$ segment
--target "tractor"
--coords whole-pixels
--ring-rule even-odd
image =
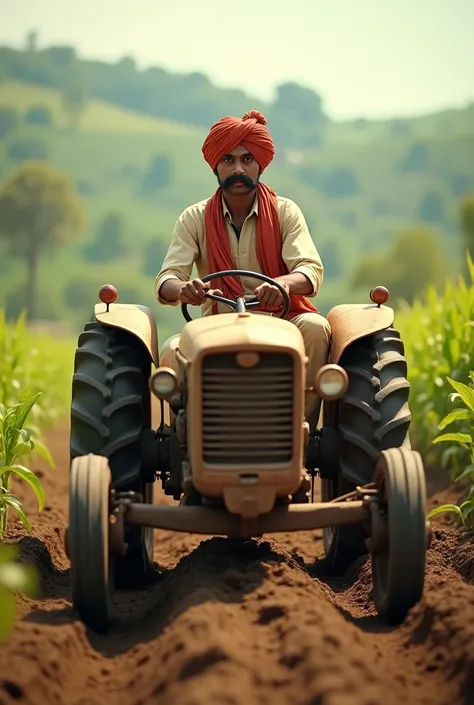
[[[403,341],[394,325],[394,310],[386,305],[390,293],[381,285],[370,290],[371,304],[335,305],[327,315],[332,330],[328,362],[319,370],[312,387],[307,388],[305,373],[307,361],[302,334],[286,317],[291,302],[279,282],[263,274],[242,270],[225,270],[203,277],[204,282],[228,276],[249,276],[278,286],[284,298],[279,316],[251,313],[259,304],[255,297],[232,300],[209,292],[209,297],[227,304],[229,312],[192,319],[185,303],[181,307],[185,322],[176,345],[160,356],[157,325],[152,312],[144,306],[116,302],[119,293],[112,284],[101,287],[93,316],[79,336],[72,382],[70,451],[69,525],[66,531],[66,551],[70,560],[73,606],[87,627],[104,634],[112,623],[114,590],[144,581],[154,572],[153,534],[154,528],[252,541],[269,533],[322,529],[325,558],[331,569],[342,571],[360,557],[370,555],[375,609],[388,624],[400,623],[423,594],[426,554],[431,535],[426,510],[426,485],[422,458],[410,445],[409,386]],[[323,401],[319,422],[312,428],[305,418],[305,395],[317,393]],[[156,482],[174,502],[166,505],[153,502]],[[157,429],[152,424],[152,394],[158,399],[162,417]],[[322,501],[314,502],[315,479],[320,477]]]

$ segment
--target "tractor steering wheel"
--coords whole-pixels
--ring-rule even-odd
[[[290,298],[288,293],[284,287],[275,280],[263,274],[245,270],[224,270],[207,275],[201,280],[205,283],[225,276],[246,276],[264,281],[278,288],[283,297],[283,307],[281,312],[278,317],[283,319],[287,314],[290,307]],[[236,312],[244,312],[249,309],[255,308],[261,305],[259,300],[255,297],[247,300],[243,297],[238,297],[235,301],[220,295],[212,294],[206,292],[205,297],[223,303],[229,306]],[[189,314],[187,303],[181,303],[181,310],[185,320],[189,322],[193,320]]]

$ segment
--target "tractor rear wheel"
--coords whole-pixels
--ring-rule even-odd
[[[341,436],[339,465],[335,479],[322,479],[322,501],[328,501],[355,490],[357,486],[373,482],[376,465],[382,451],[394,447],[410,449],[409,429],[411,420],[409,405],[410,384],[407,379],[407,364],[404,354],[404,346],[398,331],[393,328],[389,328],[372,336],[368,336],[353,343],[343,354],[339,363],[349,374],[349,386],[344,396],[338,403],[328,405],[325,411],[324,425],[333,425],[335,416]],[[346,569],[350,563],[368,552],[365,542],[369,534],[360,526],[328,527],[323,533],[325,553],[333,568]]]
[[[118,491],[133,491],[142,494],[144,502],[153,503],[153,484],[145,481],[142,465],[142,432],[151,428],[151,400],[148,383],[151,372],[151,360],[148,352],[142,343],[127,331],[107,326],[95,321],[87,323],[79,338],[75,356],[72,386],[70,447],[70,459],[90,454],[108,457],[112,478],[112,489]],[[142,582],[148,575],[153,573],[153,528],[127,526],[125,538],[128,548],[125,556],[117,557],[114,568],[116,587],[127,587]]]

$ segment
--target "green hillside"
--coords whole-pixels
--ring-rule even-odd
[[[91,100],[87,105],[81,120],[81,132],[88,132],[159,134],[170,137],[178,136],[200,136],[203,131],[191,126],[146,116],[113,105],[99,100]],[[67,124],[65,115],[61,105],[61,99],[60,94],[57,90],[43,86],[9,81],[0,84],[0,107],[13,105],[24,114],[32,105],[40,105],[46,107],[52,114],[56,126],[62,128]]]
[[[184,207],[211,194],[216,186],[215,177],[202,159],[201,146],[206,130],[202,127],[152,117],[100,100],[88,99],[76,129],[69,124],[59,91],[49,87],[9,81],[0,84],[0,110],[11,107],[18,111],[19,123],[0,140],[0,178],[7,178],[23,160],[39,156],[70,175],[84,203],[88,227],[79,240],[45,256],[40,269],[40,313],[43,318],[69,319],[79,328],[90,311],[98,286],[106,281],[116,284],[122,293],[121,300],[138,300],[151,306],[159,316],[165,336],[181,326],[180,310],[158,307],[153,298],[153,275],[160,267],[176,217]],[[347,281],[363,254],[387,249],[401,231],[422,222],[436,228],[450,264],[455,268],[459,261],[458,205],[460,197],[474,189],[474,107],[405,121],[403,130],[398,122],[328,123],[325,144],[318,148],[280,148],[264,180],[282,194],[295,199],[303,209],[326,266],[326,277],[318,304],[323,313],[330,305],[356,296],[366,298],[366,292],[351,292]],[[85,261],[84,250],[93,240],[103,218],[112,211],[119,212],[124,219],[128,254],[109,263]],[[4,251],[0,253],[0,303],[5,303],[11,312],[20,305],[25,268]],[[42,105],[51,116],[51,125],[32,124],[26,120],[29,109]],[[159,244],[152,259],[145,248],[152,241]],[[160,162],[151,182],[150,171],[154,158]]]

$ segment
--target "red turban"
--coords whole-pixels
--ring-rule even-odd
[[[241,119],[233,117],[224,117],[212,127],[202,147],[203,157],[214,171],[222,158],[241,144],[253,155],[263,171],[272,161],[275,151],[272,139],[266,127],[266,119],[260,112],[253,110],[246,113]],[[263,273],[273,278],[287,274],[288,270],[282,258],[282,244],[276,193],[268,186],[259,181],[257,188],[258,204],[258,214],[256,230],[256,241],[257,257]],[[227,230],[222,207],[222,193],[220,186],[206,204],[205,215],[206,235],[209,272],[213,272],[234,269]],[[213,287],[221,289],[225,297],[234,299],[245,294],[240,281],[235,277],[225,277],[221,282],[214,280]],[[290,294],[291,303],[287,318],[291,318],[302,313],[317,312],[317,309],[305,296]],[[213,302],[213,313],[217,313],[217,303]]]
[[[259,111],[250,110],[242,118],[230,117],[224,117],[213,125],[201,149],[205,160],[214,171],[222,158],[241,144],[253,155],[263,171],[272,162],[275,152],[274,144],[266,126],[266,119]]]

